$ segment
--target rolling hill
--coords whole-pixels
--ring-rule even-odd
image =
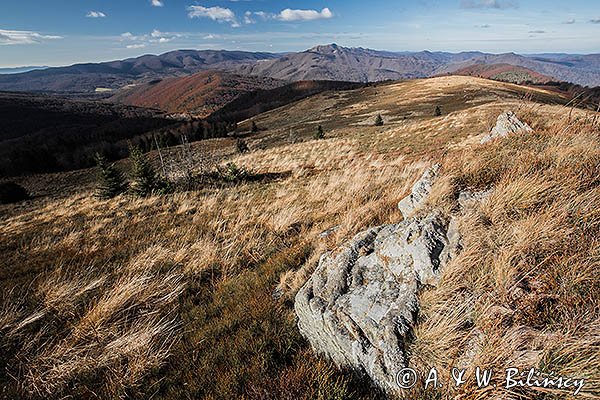
[[[596,54],[581,56],[563,56],[554,58],[548,55],[542,56],[527,57],[513,53],[507,53],[497,55],[485,54],[459,62],[452,63],[445,66],[441,66],[438,70],[438,74],[449,73],[453,73],[467,67],[478,65],[488,65],[507,64],[526,68],[540,74],[551,77],[557,80],[578,84],[585,86],[592,87],[600,86],[600,55]]]
[[[136,139],[148,132],[176,125],[178,121],[168,118],[165,113],[136,107],[105,103],[94,101],[72,100],[46,95],[33,95],[29,93],[12,93],[0,92],[0,171],[0,177],[38,172],[60,171],[87,167],[94,164],[94,154],[98,151],[113,159],[121,158],[127,155],[128,141]]]
[[[281,86],[286,83],[269,78],[236,75],[221,71],[210,70],[201,72],[184,77],[174,78],[167,78],[128,88],[123,89],[108,100],[119,103],[157,109],[173,113],[190,113],[197,117],[202,118],[207,116],[246,93],[261,89],[270,89]]]
[[[547,83],[553,81],[553,78],[543,75],[523,67],[515,66],[508,64],[477,64],[454,71],[453,74],[456,75],[472,76],[518,84],[527,83],[534,83],[538,84]]]
[[[225,105],[209,116],[209,120],[232,122],[238,122],[262,113],[284,106],[297,101],[323,92],[338,92],[361,88],[365,86],[365,84],[354,82],[332,81],[297,81],[277,88],[256,90],[242,95],[230,103]]]

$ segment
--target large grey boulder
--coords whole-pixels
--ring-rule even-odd
[[[440,168],[440,164],[435,164],[424,172],[417,182],[413,186],[410,194],[399,202],[398,207],[405,219],[411,216],[416,209],[424,205],[429,195],[435,179],[438,176]]]
[[[424,287],[436,287],[442,268],[462,249],[457,214],[447,218],[435,210],[411,216],[427,199],[440,167],[435,165],[423,174],[408,197],[399,203],[405,217],[401,223],[371,228],[362,232],[333,252],[327,252],[322,255],[315,271],[296,295],[294,305],[300,331],[308,340],[316,352],[326,355],[339,366],[353,369],[369,376],[375,384],[390,394],[401,394],[395,380],[399,371],[408,366],[409,361],[404,346],[408,335],[414,326],[418,310],[418,291]],[[459,197],[460,213],[482,201],[490,194],[491,190],[474,193],[464,191]]]
[[[341,367],[347,367],[366,373],[374,383],[390,394],[399,392],[399,388],[395,383],[395,375],[409,363],[403,344],[414,323],[418,309],[417,293],[420,287],[437,284],[441,268],[450,260],[454,252],[446,233],[448,224],[437,212],[421,217],[408,219],[397,224],[372,228],[356,235],[351,241],[335,252],[326,253],[321,257],[318,267],[296,296],[295,305],[299,329],[317,352],[326,355]]]
[[[329,357],[340,367],[348,367],[366,374],[387,393],[399,393],[400,388],[395,383],[396,374],[408,365],[408,358],[404,347],[405,339],[415,323],[418,306],[417,294],[420,288],[437,284],[441,270],[456,254],[460,245],[456,220],[448,220],[435,210],[431,212],[408,218],[397,224],[375,227],[362,232],[335,251],[323,254],[314,273],[296,295],[295,306],[300,331],[310,342],[314,350]],[[412,190],[410,201],[405,202],[407,213],[426,200],[440,165],[436,165],[425,173]]]
[[[533,132],[532,128],[527,124],[521,121],[516,115],[513,111],[508,111],[501,114],[497,119],[496,125],[492,129],[489,134],[482,138],[481,143],[483,144],[488,142],[495,138],[508,136],[510,134],[521,132]]]

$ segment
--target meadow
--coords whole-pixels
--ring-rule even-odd
[[[482,367],[527,366],[588,379],[583,396],[600,396],[600,317],[597,238],[600,227],[600,125],[598,114],[567,107],[564,100],[551,92],[467,77],[447,77],[379,85],[351,91],[323,93],[252,118],[262,130],[246,138],[251,151],[238,155],[233,138],[207,140],[192,144],[193,153],[213,155],[218,163],[232,162],[255,174],[273,174],[277,179],[203,185],[171,194],[140,199],[125,195],[107,201],[94,198],[94,169],[20,178],[35,196],[31,201],[0,208],[0,347],[0,377],[2,398],[323,399],[377,399],[383,396],[365,379],[314,354],[297,330],[293,308],[294,293],[303,285],[325,250],[333,249],[366,228],[403,219],[396,206],[425,168],[436,162],[442,163],[442,177],[435,185],[429,206],[452,212],[459,190],[494,188],[490,197],[459,220],[465,249],[443,272],[439,286],[421,291],[419,321],[408,346],[412,367],[422,371],[434,365],[447,374],[454,365],[477,365]],[[562,394],[546,390],[481,391],[469,384],[457,390],[431,392],[420,387],[407,394],[413,398],[508,399],[561,398]],[[511,108],[535,131],[483,145],[478,144],[500,113]],[[325,139],[312,139],[318,125],[324,126]],[[384,126],[372,126],[377,114],[384,118]],[[442,108],[442,116],[433,115],[436,105]]]

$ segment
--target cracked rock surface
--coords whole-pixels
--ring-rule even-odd
[[[398,207],[406,220],[416,209],[424,205],[429,195],[435,179],[438,176],[440,168],[440,164],[436,164],[427,170],[426,170],[417,182],[413,186],[410,194],[399,202]]]
[[[492,129],[489,134],[484,137],[481,141],[482,145],[483,144],[490,141],[495,138],[500,137],[505,137],[511,134],[519,132],[533,132],[532,128],[527,124],[523,122],[518,118],[514,112],[509,111],[501,114],[498,118],[496,124]]]
[[[295,297],[295,307],[300,331],[310,342],[314,350],[329,357],[339,366],[352,368],[368,375],[374,383],[388,393],[397,393],[399,388],[395,385],[395,375],[409,363],[404,348],[405,337],[413,327],[418,309],[417,295],[419,289],[425,285],[436,285],[441,269],[458,252],[460,240],[455,221],[450,222],[437,211],[432,211],[427,214],[409,217],[417,207],[425,202],[440,165],[435,165],[415,184],[411,194],[400,203],[405,219],[397,224],[375,227],[362,232],[335,251],[323,254],[315,271]]]

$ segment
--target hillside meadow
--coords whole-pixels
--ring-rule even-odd
[[[304,284],[324,251],[333,249],[365,228],[403,219],[396,206],[422,172],[434,162],[442,163],[442,178],[437,182],[429,205],[451,213],[461,190],[494,188],[490,197],[460,219],[465,250],[443,272],[439,286],[421,291],[419,321],[407,346],[411,366],[422,371],[434,365],[447,374],[459,363],[490,368],[535,366],[543,370],[586,378],[585,398],[600,397],[600,295],[598,236],[600,225],[600,119],[598,114],[565,107],[565,100],[550,92],[466,77],[446,77],[374,86],[352,91],[323,93],[252,118],[262,130],[246,138],[251,152],[237,155],[233,139],[213,139],[192,144],[193,152],[214,154],[220,164],[232,162],[255,174],[272,174],[278,178],[196,186],[191,190],[139,199],[124,195],[108,201],[94,198],[93,169],[63,174],[23,177],[20,182],[33,192],[34,199],[16,205],[0,206],[0,329],[2,398],[311,399],[377,399],[383,397],[368,381],[315,355],[297,330],[293,307],[294,293]],[[419,387],[406,395],[416,399],[556,399],[564,395],[547,390],[480,390],[468,384],[460,389],[429,390]],[[479,145],[500,112],[511,109],[534,128],[534,132]],[[324,126],[325,140],[311,139],[318,125]],[[378,113],[385,119],[383,127],[372,126]],[[433,115],[436,105],[442,108],[442,116]]]

